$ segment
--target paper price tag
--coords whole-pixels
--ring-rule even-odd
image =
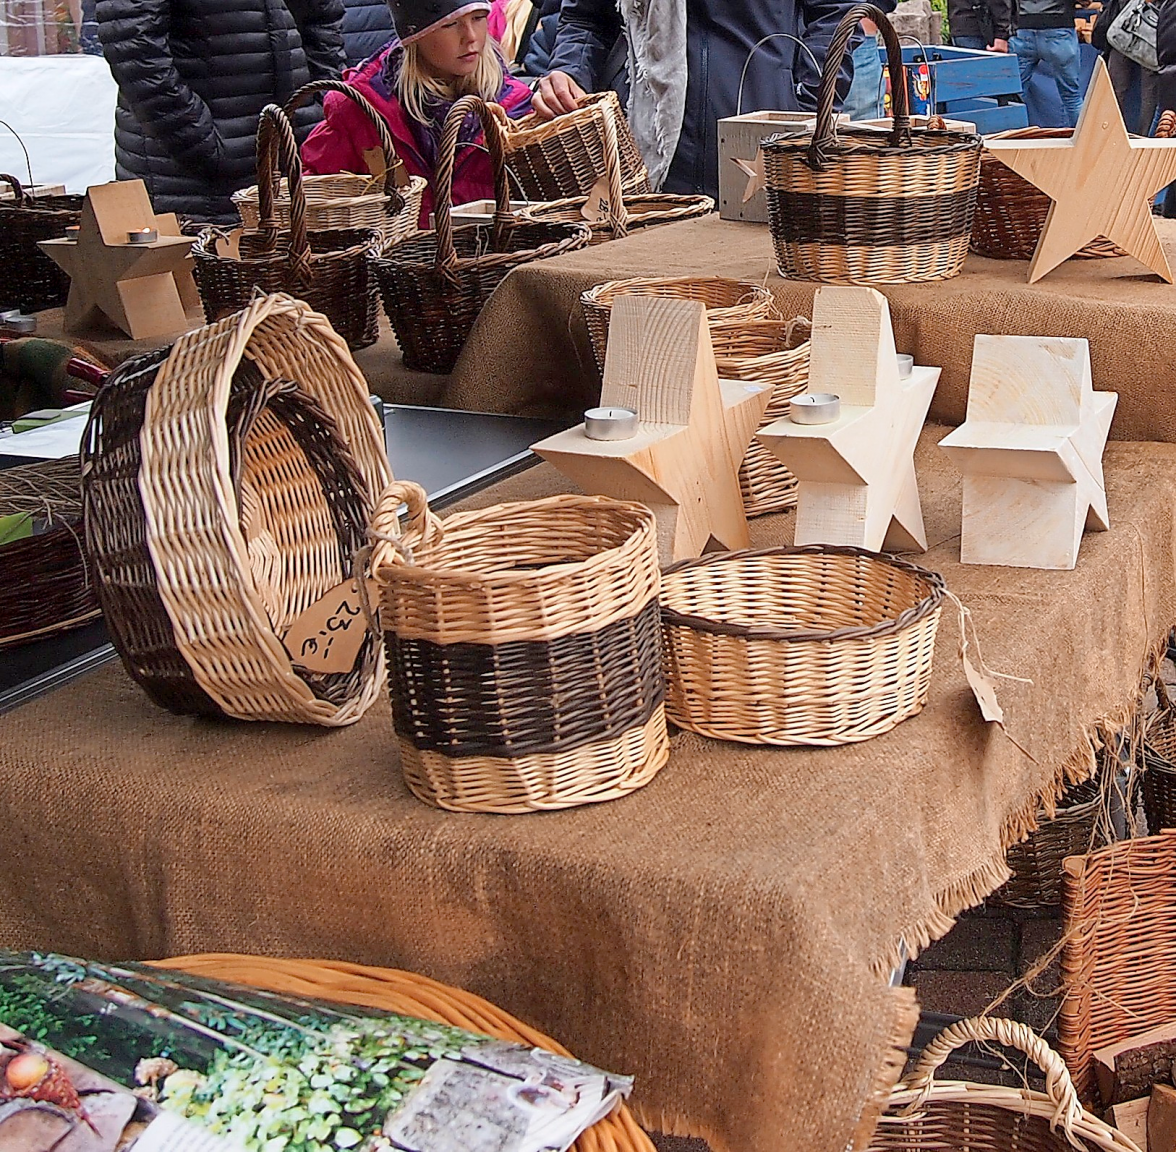
[[[241,260],[240,249],[240,243],[244,229],[238,228],[228,234],[216,238],[214,246],[215,254],[223,258]]]
[[[296,666],[315,673],[349,672],[352,668],[369,628],[355,580],[348,580],[334,587],[307,608],[289,627],[283,637],[283,643],[292,661]]]
[[[611,207],[609,192],[609,184],[607,176],[602,176],[597,180],[589,191],[586,204],[581,210],[582,217],[589,222],[594,223],[609,219]]]

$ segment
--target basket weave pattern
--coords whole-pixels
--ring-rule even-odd
[[[80,196],[35,197],[28,195],[16,177],[0,173],[0,181],[9,185],[14,193],[13,201],[0,201],[0,263],[5,279],[4,300],[26,312],[33,312],[63,305],[68,294],[69,280],[64,272],[36,246],[39,241],[61,238],[66,227],[80,222],[84,198]]]
[[[936,633],[945,589],[941,576],[894,557],[852,548],[813,546],[707,555],[670,566],[664,573],[661,595],[667,666],[667,714],[679,726],[720,739],[766,744],[828,746],[865,740],[883,733],[923,708],[928,690]]]
[[[1148,831],[1154,835],[1167,828],[1176,828],[1176,710],[1161,676],[1157,675],[1154,680],[1158,709],[1148,721],[1143,748],[1143,795]]]
[[[596,497],[566,496],[457,514],[441,522],[429,512],[419,485],[395,483],[384,493],[373,521],[373,572],[380,589],[380,614],[388,651],[393,712],[406,782],[415,795],[433,805],[460,811],[519,812],[576,805],[621,796],[647,783],[668,757],[657,601],[659,578],[654,518],[645,507]],[[409,523],[401,536],[396,513],[403,502],[409,506]]]

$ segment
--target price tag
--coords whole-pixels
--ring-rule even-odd
[[[581,210],[582,217],[587,221],[593,223],[604,221],[610,218],[609,182],[607,176],[602,176],[594,184],[589,192],[586,204]]]
[[[381,177],[388,171],[383,151],[379,148],[373,148],[362,151],[362,158],[369,174],[375,177]],[[404,164],[400,159],[396,157],[393,167],[394,184],[398,188],[406,188],[410,182],[410,176]]]
[[[243,229],[237,228],[230,233],[216,238],[214,247],[216,255],[226,259],[241,260],[240,245]]]
[[[348,672],[353,668],[359,650],[368,631],[367,620],[354,579],[348,580],[334,587],[307,608],[289,627],[283,637],[283,643],[293,663],[298,667],[317,673]]]

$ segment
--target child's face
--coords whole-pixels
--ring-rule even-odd
[[[432,73],[440,78],[456,78],[470,75],[476,70],[487,39],[487,12],[480,11],[465,14],[445,24],[418,40],[420,56]]]

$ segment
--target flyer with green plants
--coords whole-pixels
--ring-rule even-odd
[[[18,1152],[562,1152],[628,1094],[633,1082],[567,1057],[446,1026],[375,1010],[302,999],[134,964],[102,964],[50,954],[0,951],[0,1148]]]

